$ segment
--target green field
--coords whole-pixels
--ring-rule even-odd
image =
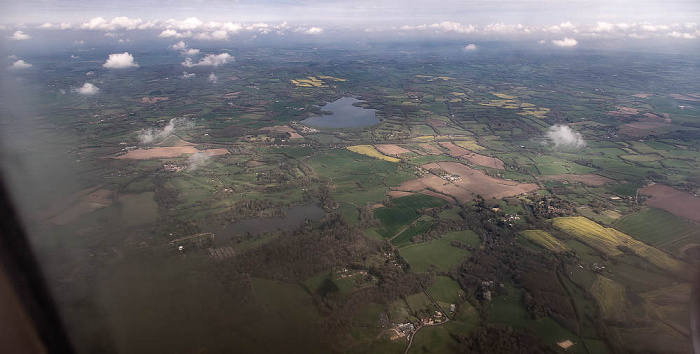
[[[435,279],[435,283],[427,289],[428,293],[436,300],[434,301],[450,304],[456,303],[460,297],[460,295],[464,297],[464,293],[461,289],[458,283],[451,278],[446,276],[437,276]],[[448,309],[445,309],[446,312]]]
[[[642,258],[648,261],[658,267],[676,274],[684,273],[686,269],[686,264],[673,258],[668,254],[644,243],[636,240],[628,235],[616,230],[612,228],[605,228],[594,222],[584,217],[560,217],[553,220],[553,225],[561,230],[570,234],[582,242],[599,251],[611,256],[621,255],[623,253],[620,247],[624,246]]]
[[[522,301],[523,291],[509,283],[506,286],[507,294],[495,297],[489,304],[489,318],[490,322],[508,325],[516,329],[523,329],[530,327],[535,330],[544,343],[553,344],[568,339],[575,343],[574,347],[567,351],[574,352],[586,353],[578,336],[570,331],[564,328],[551,318],[547,317],[536,319],[531,319],[527,313]]]
[[[419,272],[426,272],[432,264],[439,270],[444,271],[448,271],[455,265],[462,260],[466,259],[471,253],[469,251],[457,248],[450,245],[453,240],[461,241],[471,245],[478,242],[478,236],[471,231],[460,231],[456,232],[451,232],[439,239],[424,243],[409,245],[404,247],[399,250],[400,254],[408,261],[414,271]]]
[[[419,217],[417,210],[421,208],[437,207],[447,204],[444,200],[437,198],[420,194],[413,195],[397,198],[392,200],[392,206],[383,208],[376,209],[374,212],[375,217],[381,221],[381,225],[376,231],[385,238],[389,238],[395,236],[404,227]]]
[[[700,226],[686,221],[672,214],[662,210],[652,208],[644,210],[625,216],[621,218],[613,224],[615,228],[632,236],[641,241],[668,251],[672,253],[678,252],[679,247],[692,243],[700,243]]]
[[[625,292],[625,288],[621,285],[604,276],[598,275],[590,289],[591,294],[596,298],[606,319],[614,319],[621,318],[625,310],[626,297]]]
[[[411,239],[415,236],[427,232],[434,223],[430,221],[424,221],[420,220],[415,222],[415,224],[402,232],[390,241],[394,246],[400,247],[411,244]]]

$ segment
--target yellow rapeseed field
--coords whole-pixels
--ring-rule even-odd
[[[348,150],[361,154],[379,159],[392,162],[399,162],[400,160],[396,158],[385,155],[379,152],[374,146],[370,145],[356,145],[354,146],[347,147]]]
[[[660,268],[665,269],[673,273],[683,273],[686,269],[686,264],[673,258],[667,253],[637,240],[626,234],[612,228],[606,228],[584,217],[560,217],[553,220],[553,225],[561,230],[570,234],[582,242],[597,250],[612,256],[620,255],[622,252],[617,246],[624,246],[632,250],[634,253]]]
[[[534,243],[542,246],[547,249],[551,251],[557,252],[561,252],[567,250],[568,248],[564,243],[555,238],[547,232],[542,230],[526,230],[521,232],[521,233],[525,238]]]

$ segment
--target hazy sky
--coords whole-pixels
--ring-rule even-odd
[[[106,18],[110,17],[123,16],[148,20],[162,20],[195,16],[205,20],[250,22],[255,21],[272,21],[303,22],[323,24],[417,24],[427,22],[453,21],[463,23],[483,24],[497,22],[530,24],[557,23],[565,21],[589,22],[602,21],[628,22],[645,21],[658,23],[689,22],[698,22],[700,14],[700,0],[521,0],[457,1],[435,0],[422,1],[404,0],[329,0],[240,0],[236,1],[212,0],[107,0],[103,1],[87,0],[1,0],[2,23],[26,23],[80,21],[99,16]]]

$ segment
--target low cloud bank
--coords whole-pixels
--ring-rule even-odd
[[[177,128],[181,128],[192,129],[194,126],[194,121],[184,118],[172,118],[166,126],[159,130],[153,128],[143,129],[139,132],[138,137],[139,141],[141,145],[149,145],[159,141],[163,140],[171,135]]]
[[[581,148],[586,146],[586,143],[581,134],[577,132],[572,130],[569,126],[563,125],[553,125],[547,133],[547,138],[549,138],[554,145],[555,148]]]
[[[211,157],[209,156],[204,152],[199,152],[192,154],[188,159],[188,170],[192,171],[202,167],[209,163],[209,161]]]

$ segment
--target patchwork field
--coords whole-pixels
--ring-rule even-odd
[[[504,163],[499,159],[479,154],[456,145],[450,142],[440,142],[441,147],[442,146],[450,151],[450,156],[463,158],[474,164],[478,165],[502,170],[505,169]]]
[[[394,188],[394,190],[415,192],[426,190],[433,190],[454,197],[457,201],[462,202],[473,200],[476,194],[481,194],[485,199],[513,196],[534,191],[539,187],[535,184],[527,183],[521,183],[494,178],[487,175],[482,171],[473,169],[463,164],[454,162],[440,162],[423,165],[423,169],[441,169],[450,175],[459,175],[459,180],[448,181],[433,174],[427,175],[417,179],[406,181],[399,186]]]
[[[613,224],[615,228],[628,234],[644,242],[672,253],[677,253],[683,246],[694,243],[700,243],[700,228],[696,223],[689,222],[666,211],[658,209],[647,209],[623,217]]]
[[[391,156],[401,155],[402,154],[411,153],[411,151],[394,144],[376,144],[375,147],[377,150],[383,154]]]
[[[700,223],[700,199],[671,187],[660,184],[653,184],[642,188],[639,193],[652,196],[647,203],[654,207],[668,211],[680,217],[690,219]]]
[[[686,268],[686,264],[673,258],[667,253],[636,240],[628,235],[616,230],[612,228],[605,228],[594,222],[584,217],[560,217],[553,220],[553,225],[575,237],[580,241],[599,251],[611,256],[621,255],[623,252],[620,248],[625,247],[646,260],[658,267],[678,275],[685,274]]]
[[[570,183],[580,183],[592,186],[599,186],[615,182],[608,178],[601,176],[593,174],[562,174],[558,175],[551,175],[539,177],[545,180],[567,181]]]

